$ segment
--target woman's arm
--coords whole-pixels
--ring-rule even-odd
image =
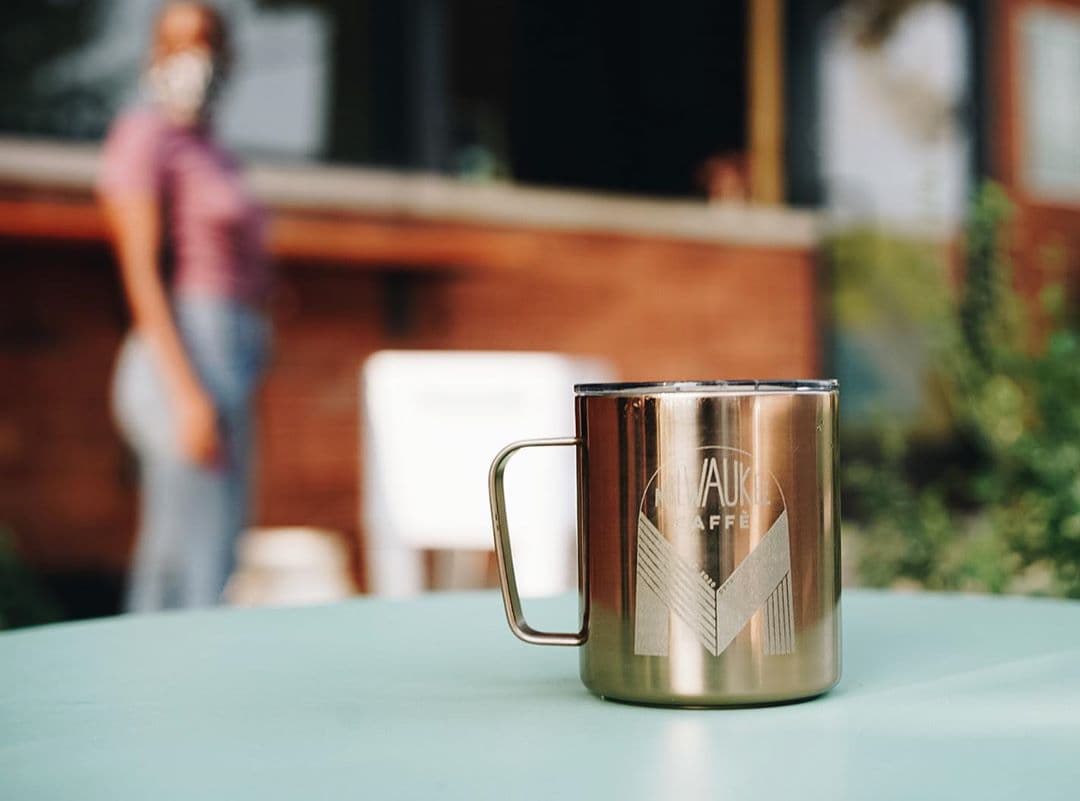
[[[191,363],[177,330],[158,263],[161,230],[159,201],[152,193],[103,197],[102,203],[117,255],[124,287],[133,315],[135,327],[147,345],[164,378],[177,420],[179,445],[185,457],[196,463],[208,466],[217,463],[221,455],[216,412],[209,394],[202,385]]]

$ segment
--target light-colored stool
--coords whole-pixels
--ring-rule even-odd
[[[284,527],[280,528],[257,528],[246,531],[237,544],[237,567],[225,590],[225,600],[233,606],[293,606],[329,603],[344,599],[358,592],[349,569],[348,554],[341,536],[334,532],[310,527]]]

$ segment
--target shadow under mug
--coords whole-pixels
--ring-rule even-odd
[[[498,453],[489,472],[489,492],[501,587],[510,629],[523,641],[538,644],[580,646],[580,676],[587,689],[601,697],[639,703],[675,706],[723,706],[775,703],[817,696],[832,687],[840,677],[839,499],[837,461],[838,384],[830,381],[733,381],[579,385],[575,387],[576,436],[515,442]],[[503,485],[507,460],[524,447],[572,446],[577,449],[577,470],[580,630],[564,633],[537,631],[525,621],[514,575]]]

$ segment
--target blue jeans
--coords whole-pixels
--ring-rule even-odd
[[[233,565],[235,540],[247,523],[251,495],[254,425],[251,399],[266,362],[270,331],[266,318],[249,307],[227,299],[192,294],[175,297],[173,307],[177,326],[191,362],[218,410],[224,455],[222,467],[205,468],[187,461],[179,451],[175,418],[166,386],[146,343],[133,333],[126,338],[118,357],[113,386],[114,413],[123,434],[138,456],[140,476],[139,527],[126,600],[127,610],[137,612],[213,605],[218,602]]]

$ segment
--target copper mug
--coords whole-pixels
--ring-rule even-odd
[[[840,532],[837,457],[838,384],[830,381],[722,381],[576,385],[576,436],[565,438],[522,441],[507,446],[495,457],[489,475],[491,510],[502,592],[510,628],[521,640],[538,644],[580,646],[580,676],[587,689],[604,698],[647,704],[704,707],[774,703],[814,697],[833,687],[840,676]],[[537,631],[525,621],[514,577],[502,477],[510,456],[525,447],[573,446],[577,449],[578,531],[580,629],[569,633]]]

